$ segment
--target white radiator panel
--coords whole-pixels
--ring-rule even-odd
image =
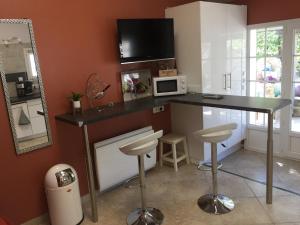
[[[99,183],[100,191],[103,191],[120,183],[138,174],[138,160],[136,156],[128,156],[122,153],[119,149],[119,147],[125,144],[133,141],[144,136],[154,133],[152,127],[147,127],[134,131],[112,138],[99,142],[94,144],[95,154],[95,158],[97,175]],[[156,164],[156,153],[155,149],[149,154],[152,158],[145,157],[145,169],[147,170],[154,167]]]

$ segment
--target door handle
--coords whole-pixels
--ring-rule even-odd
[[[37,111],[37,114],[40,115],[45,116],[45,113],[42,111]]]
[[[230,73],[228,74],[230,78],[230,87],[229,87],[231,90],[232,86],[232,74]]]
[[[225,77],[223,77],[224,81],[224,90],[228,89],[227,88],[227,74],[226,73],[222,75]]]

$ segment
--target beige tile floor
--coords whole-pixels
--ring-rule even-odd
[[[218,176],[219,180],[220,192],[232,197],[236,204],[234,211],[225,215],[214,215],[208,214],[200,210],[197,205],[197,199],[202,195],[208,193],[211,189],[211,176],[210,172],[198,171],[194,165],[182,165],[176,174],[171,167],[156,168],[148,172],[146,177],[147,185],[147,198],[149,206],[158,208],[163,212],[165,219],[163,224],[170,225],[252,225],[256,224],[263,225],[300,225],[300,196],[295,195],[281,190],[274,189],[274,200],[272,205],[266,205],[265,200],[265,185],[251,181],[220,171]],[[126,225],[126,218],[132,209],[140,205],[140,197],[138,188],[130,188],[119,187],[99,196],[98,205],[99,220],[98,225]],[[258,168],[257,173],[254,168],[249,175],[264,176],[260,173],[264,164],[264,160],[256,155],[253,155],[247,152],[240,152],[227,159],[228,161],[224,164],[224,168],[229,168],[233,171],[237,172],[238,168],[246,165],[249,167]],[[85,225],[92,225],[90,213],[90,207],[87,203],[84,207],[86,217],[83,223]],[[243,174],[248,174],[246,169]]]
[[[229,156],[221,162],[224,164],[222,170],[240,175],[260,181],[265,183],[266,171],[266,155],[261,153],[250,151],[241,150]],[[274,186],[289,190],[298,193],[300,196],[300,161],[291,160],[274,157],[273,170],[274,168]]]
[[[47,134],[46,136],[38,137],[28,140],[22,141],[18,143],[21,150],[32,147],[33,146],[40,145],[48,142],[49,140]]]

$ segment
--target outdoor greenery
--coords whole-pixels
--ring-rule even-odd
[[[295,54],[298,54],[296,55],[300,54],[300,32],[297,32],[295,38]]]
[[[298,32],[297,31],[295,38],[295,54],[298,55],[300,54],[300,33]],[[295,62],[296,66],[295,69],[296,69],[295,73],[296,73],[297,78],[300,78],[300,60],[299,60],[300,58],[298,57],[297,57]]]
[[[257,33],[257,57],[270,56],[277,56],[281,54],[282,42],[283,44],[282,35],[282,30],[267,30],[267,34],[265,31],[266,30],[258,30]],[[266,53],[265,55],[265,51],[266,49]]]

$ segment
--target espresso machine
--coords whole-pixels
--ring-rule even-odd
[[[18,97],[23,97],[29,95],[31,95],[33,92],[33,82],[28,80],[23,81],[23,77],[19,77],[17,82],[16,83],[16,88]]]

